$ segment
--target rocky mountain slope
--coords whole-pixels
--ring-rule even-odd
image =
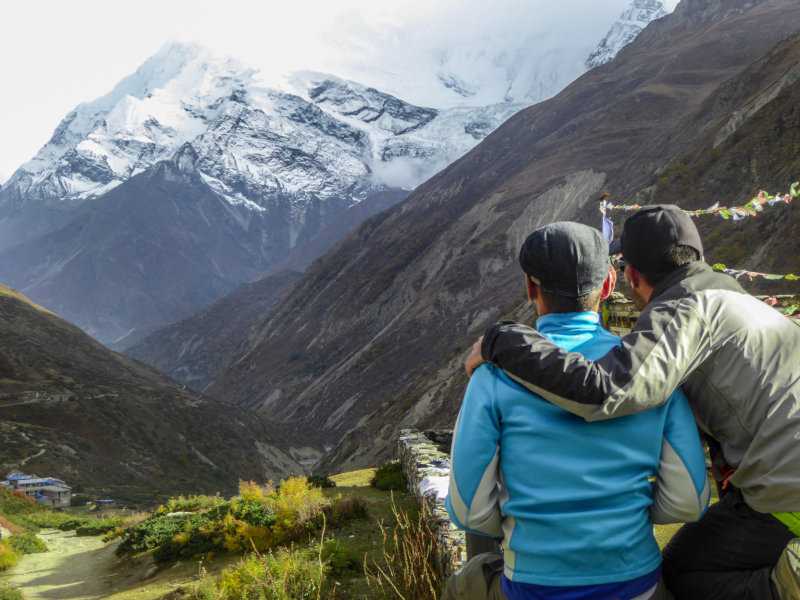
[[[645,189],[639,196],[645,202],[678,204],[688,209],[705,208],[718,201],[724,205],[742,205],[760,190],[776,193],[786,193],[791,183],[800,180],[800,77],[800,34],[782,42],[711,96],[702,109],[683,124],[682,130],[687,133],[694,129],[702,132],[689,151],[679,156],[656,176],[653,186]],[[706,246],[709,263],[721,262],[735,268],[774,273],[800,273],[800,208],[795,201],[791,206],[779,205],[767,209],[756,217],[733,223],[708,216],[697,221]],[[800,288],[797,282],[743,279],[743,285],[755,292],[797,294]]]
[[[400,426],[451,424],[464,384],[459,368],[463,352],[488,323],[522,305],[522,293],[515,256],[522,239],[534,226],[562,218],[597,223],[597,194],[605,189],[621,197],[631,197],[644,189],[653,190],[673,162],[699,148],[712,133],[736,115],[739,130],[759,113],[745,110],[760,91],[738,76],[780,39],[798,30],[800,5],[790,0],[684,0],[672,15],[652,23],[618,59],[589,72],[556,97],[517,114],[461,160],[418,188],[406,202],[371,219],[312,267],[251,339],[250,346],[208,390],[291,424],[319,448],[335,445],[322,464],[337,467],[361,465],[386,456]],[[730,93],[738,85],[743,89],[738,96]]]
[[[279,429],[237,408],[187,392],[151,368],[111,352],[79,330],[7,287],[0,287],[0,473],[18,468],[62,478],[81,491],[127,499],[152,499],[166,493],[228,490],[235,487],[239,478],[264,480],[289,471],[300,472],[302,468],[293,457],[276,447],[289,447],[289,440]]]
[[[162,329],[139,341],[126,350],[127,355],[151,365],[172,378],[196,390],[202,391],[227,368],[238,355],[241,349],[248,346],[251,333],[288,294],[301,277],[299,272],[285,271],[245,285],[196,315]]]

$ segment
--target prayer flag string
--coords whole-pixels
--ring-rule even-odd
[[[717,203],[705,209],[691,210],[684,210],[689,216],[696,217],[710,215],[716,215],[725,220],[739,221],[751,217],[755,217],[767,207],[771,207],[782,204],[789,205],[795,200],[800,198],[800,182],[796,182],[790,186],[789,193],[772,195],[764,191],[759,192],[758,195],[742,206],[724,207]],[[607,200],[608,196],[604,194],[600,206],[600,210],[603,215],[604,231],[608,211],[634,212],[644,208],[639,204],[615,204]]]

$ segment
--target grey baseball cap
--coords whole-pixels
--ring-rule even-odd
[[[610,250],[612,254],[622,253],[624,260],[643,272],[658,273],[668,272],[669,268],[666,262],[666,257],[670,249],[677,245],[692,247],[703,257],[703,247],[699,232],[690,216],[676,205],[653,205],[645,207],[628,218],[624,224],[621,239],[613,243]]]
[[[570,298],[578,298],[590,293],[601,286],[607,277],[609,269],[609,246],[598,229],[574,222],[556,222],[540,228],[531,233],[521,247],[519,259],[523,271],[533,279],[545,292]]]

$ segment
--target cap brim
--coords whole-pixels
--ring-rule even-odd
[[[622,244],[620,239],[611,242],[609,246],[609,255],[614,256],[622,254]]]

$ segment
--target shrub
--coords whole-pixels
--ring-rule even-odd
[[[76,529],[76,536],[94,536],[105,535],[116,530],[117,528],[121,527],[123,523],[123,519],[119,518],[105,518],[103,519],[87,519],[81,522]]]
[[[19,559],[19,556],[10,545],[10,544],[4,541],[0,541],[0,572],[4,571],[16,565]]]
[[[361,498],[357,497],[346,497],[338,496],[325,510],[325,514],[327,521],[330,526],[337,527],[351,520],[366,518],[368,515],[367,503]]]
[[[3,488],[0,492],[0,513],[8,516],[13,515],[26,514],[36,512],[43,510],[42,506],[37,504],[35,500],[23,494],[12,492]]]
[[[306,479],[302,477],[290,477],[283,482],[277,492],[268,496],[266,500],[267,505],[274,511],[278,519],[278,524],[291,528],[297,525],[301,526],[320,516],[324,507],[329,503],[320,489],[311,487]]]
[[[38,528],[43,528],[69,530],[71,525],[76,525],[71,528],[76,528],[82,524],[82,520],[78,519],[73,515],[66,513],[50,511],[45,511],[29,514],[24,517],[25,524]]]
[[[439,590],[443,587],[444,579],[437,560],[438,552],[438,540],[430,526],[431,519],[430,510],[424,502],[416,516],[397,508],[392,497],[392,509],[394,520],[391,529],[380,523],[383,539],[382,563],[375,559],[365,558],[364,568],[369,586],[382,594],[396,594],[401,597],[422,600],[437,600]]]
[[[219,496],[194,495],[192,496],[179,496],[175,498],[171,498],[164,504],[158,507],[155,512],[158,514],[166,514],[178,512],[196,512],[215,508],[225,504],[226,500]]]
[[[407,488],[407,480],[399,462],[395,461],[381,466],[376,471],[371,482],[372,487],[385,491],[405,491]]]
[[[355,571],[359,566],[362,558],[356,554],[338,539],[331,539],[324,542],[321,547],[321,554],[322,561],[326,564],[333,575],[340,575],[350,571]]]
[[[336,483],[331,479],[327,476],[323,475],[313,475],[308,478],[308,483],[313,487],[327,489],[336,487]]]
[[[48,548],[45,542],[40,538],[34,534],[29,532],[24,532],[12,536],[8,539],[8,543],[17,554],[21,555],[47,552]]]
[[[161,563],[218,551],[237,552],[255,551],[261,553],[305,538],[328,523],[334,526],[352,519],[366,516],[367,508],[363,500],[338,497],[332,501],[327,499],[319,488],[312,487],[306,478],[288,478],[277,489],[270,485],[262,486],[249,482],[240,482],[240,496],[222,503],[214,502],[214,507],[203,511],[193,512],[178,511],[172,516],[160,509],[144,521],[121,531],[113,531],[109,536],[122,538],[117,553],[121,556],[153,551],[153,558]]]
[[[261,486],[252,481],[239,481],[239,495],[242,499],[257,502],[264,502],[268,496],[274,493],[274,489],[270,483],[265,486]]]
[[[183,531],[187,522],[187,517],[169,517],[161,515],[149,519],[125,531],[122,536],[122,540],[117,550],[118,555],[135,554],[155,549],[169,542],[179,533]]]
[[[17,589],[11,587],[6,584],[0,584],[0,600],[24,600],[24,597],[21,591]]]
[[[283,549],[263,557],[249,556],[233,567],[223,571],[216,585],[216,599],[221,600],[260,599],[269,600],[296,600],[315,599],[320,598],[326,586],[327,568],[311,552]]]

